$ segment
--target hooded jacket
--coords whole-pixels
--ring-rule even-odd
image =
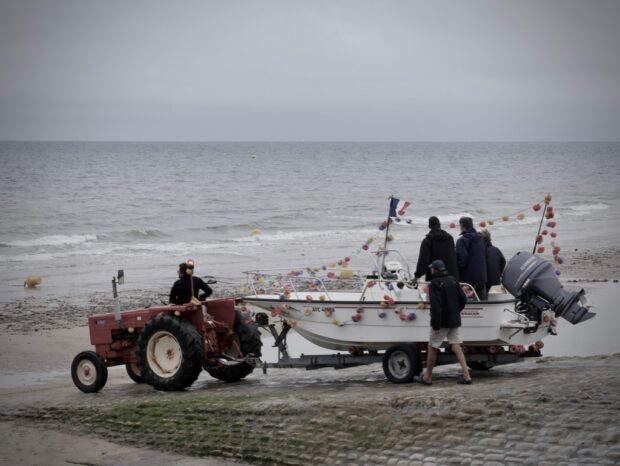
[[[506,264],[505,258],[500,249],[492,245],[491,241],[485,240],[486,244],[486,253],[487,275],[487,288],[501,284],[501,276]]]
[[[458,282],[452,277],[445,272],[438,272],[432,276],[429,289],[430,312],[431,318],[431,327],[436,330],[440,328],[456,328],[461,326],[461,320],[460,313],[466,303],[467,299]]]
[[[459,270],[460,281],[474,285],[486,285],[487,281],[486,246],[483,236],[473,228],[463,232],[457,241],[456,246],[456,257]]]
[[[446,267],[447,272],[451,275],[458,281],[459,275],[456,259],[454,238],[451,235],[440,228],[436,227],[431,229],[423,240],[421,244],[416,268],[415,277],[418,278],[425,275],[426,281],[431,281],[431,275],[429,267],[432,261],[439,259],[443,261]]]

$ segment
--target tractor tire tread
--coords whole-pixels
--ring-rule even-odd
[[[204,346],[201,335],[190,321],[167,314],[160,314],[146,324],[138,339],[138,349],[137,353],[138,363],[146,383],[161,391],[179,391],[185,389],[195,382],[201,372],[204,359]],[[147,348],[150,337],[159,330],[166,330],[176,337],[183,352],[181,366],[176,374],[168,378],[160,377],[149,368],[147,356]]]

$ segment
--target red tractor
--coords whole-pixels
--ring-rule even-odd
[[[196,304],[159,306],[120,312],[116,290],[117,281],[113,278],[115,312],[93,315],[88,319],[91,343],[96,350],[80,352],[74,359],[71,368],[72,379],[77,388],[86,393],[97,392],[106,384],[108,374],[107,367],[124,364],[131,379],[138,383],[146,383],[158,390],[169,391],[182,390],[194,383],[203,368],[213,377],[228,382],[237,381],[249,375],[260,362],[261,348],[260,334],[254,321],[238,310],[234,298],[213,300]]]

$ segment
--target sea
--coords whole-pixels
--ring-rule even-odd
[[[122,268],[125,274],[124,293],[136,289],[166,289],[175,281],[178,263],[192,258],[199,276],[213,276],[223,288],[243,283],[245,270],[293,270],[308,267],[330,267],[347,256],[352,267],[367,270],[375,268],[375,250],[385,239],[379,227],[388,215],[389,196],[411,203],[401,222],[390,225],[389,249],[399,250],[404,261],[415,267],[420,242],[426,233],[428,216],[437,215],[446,231],[459,235],[450,225],[464,215],[472,215],[476,224],[485,220],[495,243],[507,257],[520,250],[532,250],[542,215],[532,208],[551,193],[557,232],[555,243],[565,251],[617,247],[620,228],[620,142],[579,143],[261,142],[0,142],[0,299],[5,302],[28,296],[22,285],[27,275],[42,276],[42,291],[48,295],[79,294],[111,290],[111,278]],[[545,236],[546,255],[551,251],[550,236]],[[362,248],[372,238],[367,252]]]

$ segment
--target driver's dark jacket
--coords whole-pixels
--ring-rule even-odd
[[[190,279],[193,279],[194,296],[202,301],[212,294],[213,290],[199,277],[193,276],[185,276],[175,282],[170,292],[169,301],[172,304],[185,304],[190,302],[191,298],[191,284]],[[203,294],[199,296],[199,291],[203,291]]]

